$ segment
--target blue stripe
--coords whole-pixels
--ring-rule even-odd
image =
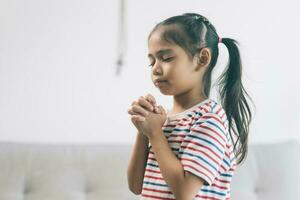
[[[216,167],[214,166],[202,157],[200,156],[195,155],[190,153],[184,152],[181,153],[184,154],[194,157],[196,157],[203,161],[214,169],[216,170],[214,171],[218,171]]]
[[[153,163],[148,163],[146,164],[153,167],[157,167],[158,169],[158,165],[152,164]]]
[[[200,112],[195,111],[195,114],[200,116],[200,118],[203,114]]]
[[[193,111],[194,115],[198,115],[201,117],[203,114],[200,112],[198,112],[195,110]],[[192,114],[188,114],[189,117],[193,117],[193,115]],[[196,117],[197,116],[195,116],[195,117]]]
[[[232,175],[228,174],[221,173],[221,176],[228,177],[232,177]]]
[[[174,151],[179,151],[179,148],[176,148],[172,147],[170,148]]]
[[[155,183],[144,181],[144,184],[154,185],[157,186],[168,187],[168,185],[163,184]]]
[[[163,132],[166,133],[171,133],[173,131],[171,130],[165,130],[164,128]]]
[[[212,112],[214,112],[214,108],[216,107],[217,103],[215,101],[211,101],[215,104],[212,106]]]
[[[210,121],[208,121],[206,122],[216,127],[224,134],[226,133],[222,130],[224,129],[222,129],[216,124]]]
[[[210,141],[196,136],[192,135],[188,135],[188,137],[190,137],[198,139],[206,142],[212,145],[223,155],[224,155],[224,151],[223,153],[222,150],[220,148]]]
[[[172,130],[177,131],[181,131],[190,132],[190,129],[183,129],[175,128]]]
[[[216,127],[224,134],[226,133],[222,130],[224,129],[222,129],[216,124],[210,121],[206,121],[204,122],[197,122],[194,124],[201,125],[201,124],[206,122]],[[225,127],[224,126],[224,128],[225,128]]]
[[[225,164],[229,167],[230,167],[230,164],[226,161],[228,160],[224,159]]]
[[[214,190],[201,189],[201,191],[212,193],[217,194],[223,196],[227,195],[224,193],[213,191]]]

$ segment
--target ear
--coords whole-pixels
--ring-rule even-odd
[[[203,47],[199,53],[195,55],[197,64],[197,69],[204,68],[202,67],[206,67],[210,64],[211,58],[211,53],[210,49],[205,47],[204,49]]]

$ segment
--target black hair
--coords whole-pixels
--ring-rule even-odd
[[[219,93],[221,99],[221,103],[226,113],[228,121],[230,137],[234,145],[234,152],[237,159],[237,163],[240,164],[246,157],[248,150],[248,144],[249,126],[252,119],[251,110],[247,102],[247,98],[253,102],[249,95],[244,88],[242,82],[242,64],[237,41],[230,38],[222,38],[222,43],[227,47],[229,54],[229,60],[224,71],[218,79]],[[148,39],[148,41],[154,31],[163,26],[165,27],[162,35],[162,39],[172,44],[175,44],[181,47],[192,58],[199,53],[201,49],[205,47],[210,49],[211,53],[211,60],[206,70],[203,75],[203,81],[202,79],[203,89],[202,94],[207,97],[209,96],[211,88],[211,75],[218,58],[219,52],[218,45],[219,41],[219,37],[214,26],[202,15],[195,13],[184,13],[186,14],[171,17],[157,24],[150,33]],[[233,139],[235,135],[237,139]]]

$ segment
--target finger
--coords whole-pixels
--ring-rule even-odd
[[[131,106],[136,105],[139,103],[137,101],[133,101],[131,105]]]
[[[150,113],[139,105],[133,105],[131,109],[132,111],[143,116],[144,117],[148,116],[149,114]]]
[[[138,114],[134,112],[130,109],[127,110],[128,114],[133,115]]]
[[[161,106],[158,106],[161,113],[162,114],[166,114],[166,113],[165,109]]]
[[[145,118],[139,115],[132,115],[131,118],[133,121],[145,121]]]
[[[129,113],[127,114],[134,115],[140,115],[140,114],[135,112],[130,109],[129,108],[127,112]]]
[[[140,97],[138,101],[139,105],[143,106],[143,107],[149,111],[153,111],[154,108],[152,104],[143,97]]]
[[[150,95],[152,94],[147,94],[145,97],[145,99],[152,103],[152,105],[156,105],[156,101],[154,97],[155,96]]]
[[[162,112],[160,108],[161,107],[156,106],[155,109],[155,113],[162,114]]]

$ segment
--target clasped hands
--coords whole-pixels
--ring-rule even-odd
[[[164,124],[167,118],[167,114],[165,110],[162,106],[158,105],[157,107],[155,98],[150,94],[148,94],[144,97],[142,96],[137,100],[133,101],[131,105],[131,108],[128,109],[128,114],[132,115],[131,116],[131,120],[132,122],[138,130],[138,131],[149,138],[155,134],[161,133],[162,127]]]

